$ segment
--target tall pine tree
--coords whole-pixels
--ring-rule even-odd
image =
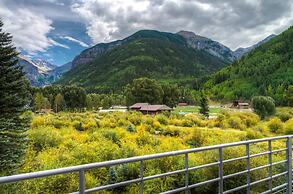
[[[25,78],[21,67],[17,63],[17,58],[18,54],[15,47],[12,44],[12,36],[8,33],[3,32],[3,24],[0,20],[0,92],[0,173],[7,172],[7,171],[12,172],[20,162],[25,149],[26,136],[24,132],[28,129],[30,120],[25,113],[29,103],[29,86],[28,82]]]
[[[200,97],[200,106],[199,113],[203,115],[208,118],[209,116],[209,110],[208,101],[207,97],[204,92],[201,92]]]

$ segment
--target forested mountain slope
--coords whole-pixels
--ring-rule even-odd
[[[212,97],[218,100],[246,99],[250,99],[251,96],[260,94],[272,96],[276,100],[278,104],[283,104],[282,100],[282,96],[286,95],[289,91],[287,90],[289,86],[293,84],[293,27],[290,27],[289,29],[256,48],[246,56],[242,57],[239,61],[234,62],[231,66],[227,67],[212,75],[205,84],[205,87],[209,89],[212,95]]]
[[[65,74],[57,83],[66,84],[75,84],[80,85],[88,89],[106,92],[119,90],[134,79],[141,77],[147,77],[156,79],[161,81],[178,82],[189,80],[214,72],[227,65],[228,63],[218,57],[212,55],[205,51],[194,49],[188,46],[185,39],[181,36],[177,34],[168,33],[149,30],[144,30],[138,32],[131,36],[125,39],[115,47],[102,52],[91,62],[73,66],[72,70]]]

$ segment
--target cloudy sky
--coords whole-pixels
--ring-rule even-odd
[[[55,64],[60,65],[72,60],[72,58],[85,49],[97,43],[110,41],[126,37],[139,30],[144,29],[154,29],[162,31],[175,32],[182,30],[188,30],[220,42],[234,50],[239,47],[245,47],[253,44],[273,33],[277,34],[283,31],[293,24],[293,0],[0,0],[0,17],[4,23],[4,29],[13,35],[15,44],[23,54],[35,58],[41,57]]]

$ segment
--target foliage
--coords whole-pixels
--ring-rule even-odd
[[[114,105],[126,105],[126,100],[124,95],[114,94],[99,94],[91,93],[87,95],[86,100],[86,106],[88,110],[95,110],[99,108],[99,107],[108,108],[109,108]]]
[[[199,77],[204,74],[213,72],[228,64],[225,61],[206,52],[188,47],[184,39],[180,35],[153,31],[141,31],[136,34],[124,40],[123,44],[100,55],[91,63],[74,67],[71,71],[66,74],[57,82],[61,84],[77,84],[84,87],[92,92],[107,93],[116,93],[135,79],[146,77],[170,83],[186,82],[190,85],[194,78]],[[186,85],[185,83],[180,85]]]
[[[161,86],[163,90],[163,96],[162,103],[172,108],[177,106],[179,101],[180,93],[180,91],[177,84],[171,84],[165,83],[161,85]]]
[[[36,111],[38,111],[42,109],[50,109],[51,107],[51,105],[48,99],[43,96],[43,94],[38,92],[38,93],[35,94],[34,101],[34,105],[35,103],[34,107]]]
[[[247,55],[242,57],[239,61],[234,62],[231,66],[224,68],[210,76],[206,76],[205,78],[202,78],[198,81],[203,85],[204,83],[204,88],[209,90],[213,100],[228,101],[242,99],[249,100],[252,96],[259,95],[266,95],[271,97],[276,100],[276,105],[292,106],[293,82],[293,69],[291,56],[293,51],[293,27],[290,27],[289,29],[256,48]]]
[[[196,114],[188,114],[184,116],[177,114],[172,114],[168,116],[161,114],[153,116],[142,114],[138,112],[118,113],[95,113],[91,112],[77,113],[60,112],[58,113],[34,116],[31,129],[28,131],[30,142],[26,155],[24,164],[18,172],[29,172],[102,161],[135,156],[190,148],[252,139],[275,135],[274,131],[281,133],[292,133],[292,118],[283,123],[280,119],[274,118],[268,121],[260,119],[256,114],[248,112],[219,112],[217,119],[204,119]],[[78,175],[69,175],[55,176],[50,178],[27,181],[22,182],[14,188],[16,193],[21,190],[48,193],[66,193],[78,190]],[[99,184],[105,184],[139,178],[139,166],[136,162],[132,164],[114,166],[110,168],[103,168],[86,171],[86,188],[91,188]],[[162,159],[158,159],[144,163],[145,167],[144,172],[146,176],[184,168],[184,158],[175,156]],[[171,188],[175,188],[184,183],[184,178],[180,174],[161,179],[147,182],[144,188],[146,193],[161,192]],[[189,155],[189,165],[194,166],[214,162],[218,157],[217,153],[211,151],[207,153],[198,153]],[[190,180],[197,182],[203,181],[216,175],[217,169],[212,168],[201,171],[190,172]],[[246,152],[242,146],[224,150],[224,158],[241,157]],[[245,166],[245,161],[238,161],[224,167],[225,173],[233,173]],[[136,185],[122,187],[106,192],[123,193],[137,193],[140,188]],[[212,184],[192,190],[193,193],[216,192],[217,186]],[[251,161],[251,166],[258,166],[267,163],[267,158],[261,157]],[[241,179],[236,177],[229,180],[229,188],[233,188],[241,183]],[[267,145],[251,147],[253,153],[258,153],[267,149]],[[260,176],[266,176],[266,171],[260,171],[251,175],[253,180],[257,180]],[[283,113],[291,109],[277,109]],[[258,193],[258,187],[254,187],[253,192]],[[279,130],[279,124],[283,125],[283,130]],[[278,150],[278,146],[274,144],[274,148]],[[277,160],[278,154],[273,157]],[[276,173],[280,171],[275,169]]]
[[[128,85],[126,91],[126,96],[127,104],[130,105],[136,103],[142,102],[143,103],[158,104],[162,103],[163,96],[163,92],[162,88],[158,82],[152,79],[146,78],[141,78],[133,80],[133,83]]]
[[[209,116],[209,109],[207,96],[203,93],[205,92],[201,92],[200,101],[200,106],[199,113],[203,115],[208,118]]]
[[[286,107],[281,107],[277,108],[276,116],[279,118],[284,122],[292,118],[293,118],[293,112],[292,108]]]
[[[293,85],[289,85],[287,91],[286,89],[285,98],[285,102],[287,102],[287,104],[285,105],[292,107],[293,107]]]
[[[61,95],[60,93],[56,95],[54,101],[54,110],[55,112],[64,111],[66,108],[66,103],[62,94]]]
[[[4,171],[14,171],[20,162],[26,145],[26,136],[25,132],[28,128],[30,120],[30,115],[26,113],[29,100],[29,87],[28,82],[25,78],[24,74],[22,71],[22,67],[17,65],[17,53],[16,49],[12,44],[12,37],[10,34],[3,31],[3,24],[0,20],[0,76],[1,74],[0,83],[0,147],[0,174]]]
[[[270,119],[268,123],[268,126],[271,132],[278,133],[283,133],[283,125],[282,121],[278,118],[273,117],[275,118]]]
[[[53,108],[55,112],[57,112],[67,110],[80,110],[86,107],[86,93],[84,89],[83,88],[72,85],[73,86],[50,85],[43,88],[33,88],[32,87],[31,92],[34,97],[33,104],[34,109],[37,110],[44,109]]]
[[[285,134],[290,135],[292,135],[293,133],[293,119],[291,118],[290,120],[286,121],[285,126],[284,124],[284,128]]]
[[[271,97],[261,96],[256,96],[252,98],[252,106],[255,112],[263,119],[268,116],[275,114],[275,105],[274,101]]]

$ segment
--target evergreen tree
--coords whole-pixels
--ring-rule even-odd
[[[286,103],[287,106],[293,107],[293,85],[290,85],[286,91],[285,95]]]
[[[203,93],[205,92],[201,92],[200,99],[200,106],[199,113],[203,115],[208,118],[209,116],[209,109],[207,96]]]
[[[60,94],[60,93],[56,95],[54,101],[54,111],[56,112],[63,111],[65,109],[66,105],[65,101],[62,94]]]
[[[256,96],[254,97],[253,97],[251,101],[252,101],[252,106],[255,112],[263,119],[268,116],[275,114],[275,100],[268,96]]]
[[[38,92],[35,94],[34,101],[34,110],[36,111],[42,109],[43,105],[44,97],[42,93]]]
[[[37,92],[34,98],[34,107],[35,111],[37,111],[43,109],[49,109],[51,108],[51,104],[49,100],[47,99],[49,98],[45,98],[42,93],[38,92],[38,94]]]
[[[28,129],[30,120],[26,113],[29,102],[29,86],[28,82],[25,78],[21,68],[17,63],[17,58],[18,54],[15,47],[12,44],[12,36],[8,33],[3,32],[3,24],[0,20],[0,76],[1,74],[0,83],[0,146],[0,171],[13,171],[21,161],[21,157],[24,152],[26,144],[26,137],[24,132]]]

